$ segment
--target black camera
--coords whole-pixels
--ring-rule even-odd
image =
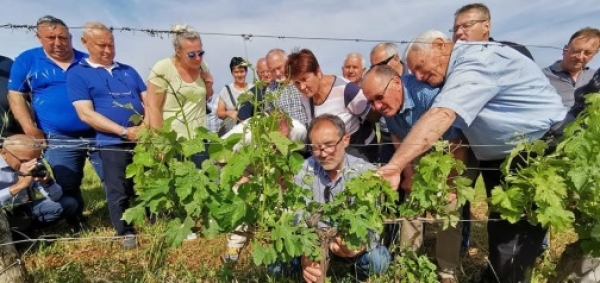
[[[38,158],[36,162],[35,168],[31,170],[31,176],[34,177],[41,178],[46,177],[46,176],[48,173],[48,171],[45,164],[42,159]]]

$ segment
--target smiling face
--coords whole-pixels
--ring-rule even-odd
[[[342,67],[342,71],[343,77],[354,83],[359,83],[362,79],[365,69],[362,63],[362,59],[356,56],[352,56],[347,58],[344,62],[344,64]]]
[[[238,67],[234,67],[231,73],[234,79],[234,82],[237,84],[241,85],[245,84],[247,72],[245,68],[240,66],[236,66]]]
[[[108,66],[112,65],[115,56],[115,52],[114,39],[112,33],[106,30],[96,29],[84,34],[82,38],[82,44],[87,48],[89,55],[90,60],[95,63],[100,64],[104,66]]]

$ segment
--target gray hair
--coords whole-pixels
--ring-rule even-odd
[[[324,122],[328,122],[335,126],[337,132],[339,136],[340,137],[344,136],[346,133],[345,123],[343,121],[339,116],[327,113],[325,113],[318,116],[313,119],[312,120],[308,128],[307,133],[309,137],[312,132],[316,127]]]
[[[191,26],[187,25],[176,24],[171,28],[171,32],[174,33],[173,42],[173,44],[176,49],[181,47],[181,40],[183,39],[190,40],[194,40],[196,39],[201,40],[200,35],[197,31],[192,28]]]
[[[107,26],[100,22],[88,22],[84,24],[82,32],[82,36],[86,36],[96,31],[104,31],[112,34],[112,30],[107,27]]]
[[[398,47],[396,44],[389,42],[383,42],[385,43],[380,43],[374,46],[371,51],[370,56],[372,56],[378,51],[383,48],[385,49],[388,58],[394,55],[398,55]]]
[[[364,78],[368,78],[367,77],[372,75],[379,79],[381,81],[387,81],[392,79],[392,77],[396,76],[400,77],[402,75],[397,73],[395,69],[387,65],[376,65],[369,69],[364,76]]]
[[[40,17],[37,22],[36,24],[36,28],[38,28],[43,25],[48,25],[52,27],[56,26],[57,25],[63,26],[68,29],[67,25],[60,19],[50,15],[45,15],[41,17]]]
[[[283,57],[286,57],[286,52],[283,50],[279,48],[274,48],[276,49],[272,49],[266,54],[265,59],[266,59],[272,56],[279,55]]]
[[[364,58],[361,53],[356,52],[352,52],[348,54],[347,54],[344,60],[344,62],[350,58],[357,58],[359,59],[361,63],[363,68],[366,68],[366,62]]]
[[[444,33],[438,30],[429,30],[422,33],[412,40],[410,42],[407,46],[404,56],[403,56],[405,61],[410,51],[415,50],[429,50],[431,47],[431,43],[436,39],[442,39],[446,42],[452,42]]]

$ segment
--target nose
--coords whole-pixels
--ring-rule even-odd
[[[382,106],[382,102],[378,100],[374,101],[373,102],[373,107],[376,111],[380,112]]]
[[[422,81],[424,76],[422,72],[418,71],[416,72],[414,72],[414,74],[417,79],[417,80]]]

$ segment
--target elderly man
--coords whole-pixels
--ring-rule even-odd
[[[270,71],[268,67],[266,58],[262,57],[257,60],[256,67],[256,74],[258,78],[259,81],[269,84],[272,80],[271,72]]]
[[[567,45],[564,47],[562,60],[557,61],[553,64],[543,69],[543,71],[546,76],[562,98],[563,104],[568,107],[573,107],[575,103],[574,93],[588,83],[594,75],[594,70],[589,68],[587,65],[594,57],[597,54],[600,47],[600,30],[590,27],[586,27],[575,32],[570,38]]]
[[[366,171],[376,169],[373,165],[359,158],[354,157],[345,153],[345,148],[349,145],[350,135],[346,133],[344,122],[338,116],[330,114],[324,114],[312,119],[308,132],[312,147],[312,156],[305,161],[301,170],[294,178],[297,184],[313,192],[312,201],[323,203],[328,202],[345,189],[346,182]],[[390,255],[386,247],[378,245],[375,240],[370,247],[365,247],[361,250],[349,250],[343,243],[342,239],[337,237],[335,242],[330,244],[331,252],[338,257],[347,258],[353,261],[360,275],[379,274],[385,272],[390,262]],[[321,277],[326,275],[320,272],[319,263],[310,261],[306,256],[301,256],[300,263],[303,279],[307,282],[316,282]],[[309,184],[305,183],[308,175],[315,176]]]
[[[491,15],[488,7],[481,3],[474,3],[463,6],[456,11],[455,14],[454,27],[449,31],[453,33],[453,39],[455,42],[459,40],[466,41],[488,41],[495,42],[495,40],[490,37],[491,21]],[[507,41],[497,41],[500,43],[505,44],[511,47],[533,60],[533,56],[527,48],[521,45]]]
[[[145,84],[137,72],[130,66],[120,63],[114,62],[115,52],[114,38],[111,31],[104,24],[92,22],[85,24],[81,41],[90,54],[89,58],[83,60],[69,71],[67,80],[68,94],[80,118],[96,130],[96,144],[101,148],[100,155],[102,160],[107,202],[111,221],[120,237],[121,248],[135,248],[137,244],[133,225],[122,220],[123,213],[128,208],[134,196],[133,180],[126,177],[126,168],[132,161],[132,153],[139,128],[133,121],[132,116],[144,113],[143,100],[146,89]]]
[[[3,207],[17,205],[26,206],[28,205],[23,203],[28,197],[27,189],[32,188],[36,188],[45,198],[32,200],[31,207],[27,207],[26,213],[34,219],[33,228],[55,223],[64,217],[70,225],[77,224],[75,216],[78,203],[74,198],[67,196],[63,196],[62,188],[49,175],[47,170],[40,171],[38,167],[38,159],[41,155],[42,145],[32,138],[22,134],[17,134],[9,137],[4,140],[0,153],[0,203]],[[15,224],[21,225],[24,223],[17,223]]]
[[[285,68],[287,57],[284,51],[280,49],[272,49],[267,53],[266,60],[267,66],[270,72],[271,84],[265,89],[252,88],[250,92],[257,95],[257,101],[262,103],[259,107],[259,112],[265,111],[269,112],[273,106],[288,114],[292,119],[297,121],[306,126],[308,122],[307,112],[304,105],[301,100],[301,94],[292,83],[287,80],[288,74]],[[238,112],[238,119],[243,121],[255,115],[255,107],[252,100],[243,103]],[[267,105],[262,105],[264,95],[269,92],[277,91],[277,97],[274,102]]]
[[[365,61],[363,57],[360,53],[352,52],[346,56],[342,66],[342,73],[343,77],[350,81],[355,83],[360,86],[361,84],[363,75],[366,69],[365,65]]]
[[[562,105],[560,97],[534,62],[511,48],[499,43],[473,44],[460,42],[455,44],[439,31],[428,31],[413,40],[407,48],[407,64],[418,80],[425,82],[434,87],[444,85],[432,106],[413,127],[393,156],[389,164],[381,168],[381,174],[395,186],[400,182],[400,173],[411,161],[431,148],[432,144],[453,125],[461,129],[471,145],[485,145],[472,148],[482,167],[498,169],[481,171],[488,197],[494,187],[503,182],[500,167],[505,158],[516,145],[515,139],[532,141],[559,130],[568,109]],[[482,282],[522,282],[535,259],[546,230],[523,220],[514,224],[505,221],[488,222],[489,252],[490,267],[482,278]],[[492,212],[490,218],[499,218],[498,213]]]
[[[440,89],[432,87],[425,83],[419,82],[414,75],[409,74],[401,76],[391,67],[384,65],[378,65],[370,69],[364,77],[362,89],[364,94],[376,110],[380,112],[386,120],[394,144],[397,149],[408,133],[421,117],[432,105]],[[437,236],[436,255],[441,282],[453,282],[455,278],[454,272],[459,263],[459,257],[461,237],[461,223],[454,227],[450,227],[445,230],[439,230]],[[402,225],[401,246],[409,246],[415,249],[421,245],[422,224],[418,221],[404,221]],[[449,140],[454,144],[460,144],[462,135],[458,129],[451,127],[443,136],[444,140]],[[410,193],[412,175],[414,174],[412,166],[407,166],[403,172],[403,182],[401,187]],[[456,157],[464,161],[467,151],[466,147],[458,147],[453,152]],[[387,85],[383,92],[378,92],[381,85]],[[455,204],[448,208],[456,211]],[[418,161],[414,159],[413,164]]]
[[[73,196],[79,203],[77,215],[82,223],[82,228],[86,227],[83,215],[84,203],[80,189],[86,157],[90,157],[92,165],[102,181],[102,171],[98,152],[91,152],[85,148],[90,145],[95,134],[93,129],[79,118],[67,95],[66,79],[67,71],[88,55],[84,53],[73,49],[68,28],[62,20],[51,16],[44,16],[37,21],[37,36],[42,46],[25,51],[16,58],[11,70],[10,77],[8,98],[11,110],[26,134],[40,141],[45,141],[48,146],[44,155],[51,167],[57,182],[62,186],[65,195]],[[30,107],[26,99],[30,94],[32,98]]]

